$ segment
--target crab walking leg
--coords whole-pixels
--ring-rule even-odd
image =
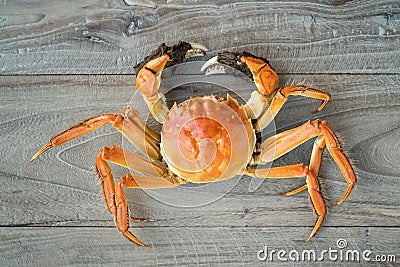
[[[110,123],[130,140],[130,141],[139,151],[153,159],[160,159],[161,157],[160,151],[156,141],[160,138],[153,132],[155,131],[150,132],[149,128],[144,128],[143,124],[137,116],[135,112],[126,112],[126,117],[124,117],[119,114],[102,114],[86,120],[83,122],[69,129],[54,137],[31,158],[30,163],[39,156],[51,148],[55,147],[93,131],[103,126],[108,123]]]
[[[344,176],[348,186],[344,194],[333,206],[339,205],[345,201],[350,194],[354,187],[357,180],[354,171],[345,155],[341,152],[340,145],[337,138],[334,134],[330,126],[325,121],[321,121],[322,126],[321,130],[326,140],[326,146],[329,152],[334,160],[338,165],[341,171]]]
[[[138,221],[142,220],[146,220],[148,218],[138,218],[130,217],[128,207],[123,188],[167,188],[179,185],[187,182],[177,177],[171,178],[158,177],[138,176],[130,174],[125,175],[117,183],[115,189],[116,218],[116,221],[118,229],[123,235],[131,241],[141,246],[146,247],[150,247],[142,242],[138,239],[130,232],[128,231],[129,225],[129,220]]]
[[[311,168],[314,172],[320,168],[322,153],[322,148],[326,145],[329,152],[341,171],[348,185],[345,194],[333,205],[335,206],[340,204],[348,198],[357,180],[354,172],[348,160],[341,150],[338,139],[337,138],[331,129],[330,125],[325,121],[314,120],[316,121],[310,122],[310,121],[298,127],[269,138],[263,143],[261,145],[260,162],[269,162],[276,159],[285,154],[306,141],[314,137],[321,136],[324,138],[318,139],[315,145],[319,147],[313,149],[313,158],[311,161]]]
[[[129,225],[129,220],[138,221],[148,219],[146,218],[135,218],[129,216],[129,211],[125,195],[122,189],[126,187],[133,188],[166,188],[176,186],[186,182],[179,178],[150,177],[144,176],[133,176],[132,173],[120,178],[115,187],[115,199],[116,211],[115,216],[118,229],[126,238],[135,243],[141,246],[146,247],[150,247],[142,242],[134,235],[128,231]]]
[[[171,177],[149,176],[134,175],[129,173],[125,176],[121,177],[121,183],[123,188],[146,188],[151,189],[164,188],[168,188],[176,186],[187,183],[187,181],[182,179],[183,178],[175,177]]]
[[[116,209],[115,218],[118,230],[129,240],[143,247],[145,247],[149,248],[150,246],[146,245],[130,232],[128,231],[129,225],[129,220],[130,220],[128,207],[125,195],[122,188],[121,181],[118,181],[115,187],[115,201]]]
[[[154,138],[146,132],[146,128],[143,128],[143,124],[137,116],[135,112],[126,112],[125,118],[119,115],[112,124],[115,128],[123,134],[143,155],[147,155],[149,158],[157,160],[161,159],[160,149],[159,148],[156,141],[158,137]]]
[[[66,142],[88,133],[96,129],[101,127],[107,123],[113,122],[117,118],[118,114],[103,114],[86,120],[78,125],[75,126],[52,138],[48,144],[43,147],[31,158],[30,163],[34,160],[39,156],[51,148],[58,146]]]
[[[128,107],[124,109],[124,117],[127,117],[135,123],[139,128],[143,129],[147,136],[151,138],[153,142],[159,143],[161,142],[161,138],[160,133],[157,132],[152,129],[146,124],[137,116],[137,112],[132,108],[130,107]]]
[[[133,175],[129,173],[127,175],[120,178],[120,181],[123,188],[146,188],[150,189],[163,188],[168,188],[176,186],[187,183],[187,181],[182,179],[178,177],[174,177],[170,178],[169,177],[153,176],[149,176]],[[137,222],[150,219],[148,218],[138,218],[130,216],[130,220]]]
[[[247,168],[247,174],[256,178],[289,178],[306,177],[306,187],[308,190],[314,210],[318,217],[314,227],[311,233],[306,241],[307,242],[314,236],[321,226],[324,220],[327,210],[322,194],[320,189],[319,182],[316,175],[305,166],[302,164],[292,165],[265,169]]]
[[[314,89],[305,86],[297,85],[295,86],[291,86],[279,89],[273,97],[267,110],[259,117],[257,122],[254,126],[257,131],[261,131],[267,126],[268,126],[275,117],[282,107],[287,100],[289,96],[293,96],[298,95],[321,100],[324,102],[312,113],[315,113],[323,109],[326,105],[330,99],[330,94]]]
[[[167,173],[167,169],[153,161],[147,159],[134,153],[116,146],[109,147],[103,147],[99,152],[101,159],[136,171],[142,173],[150,175],[161,176]]]
[[[322,134],[315,139],[313,146],[313,148],[310,161],[309,168],[314,174],[314,175],[318,176],[322,160],[322,156],[323,150],[324,149],[326,145],[325,138]]]
[[[97,154],[96,161],[96,165],[103,187],[107,207],[110,212],[115,215],[115,218],[118,230],[129,240],[143,247],[150,247],[141,241],[134,235],[128,231],[129,225],[129,220],[137,222],[147,220],[149,218],[138,218],[129,216],[129,211],[125,195],[123,191],[123,187],[138,188],[165,188],[175,186],[186,182],[179,178],[166,178],[159,176],[148,177],[146,176],[133,176],[131,173],[123,177],[114,185],[114,181],[112,173],[106,161],[112,162],[129,168],[134,167],[135,170],[142,171],[146,173],[152,173],[155,175],[160,175],[166,171],[161,167],[141,157],[117,147],[113,147],[111,148],[104,148]],[[155,167],[153,169],[149,166]]]
[[[103,147],[103,149],[99,151],[96,157],[96,168],[102,183],[105,199],[106,204],[109,211],[114,214],[116,209],[114,200],[115,194],[114,185],[114,181],[113,176],[111,170],[106,161],[111,162],[130,169],[147,174],[152,175],[163,175],[167,170],[161,166],[131,152],[118,147],[112,146],[111,148]]]
[[[287,192],[275,194],[278,196],[289,196],[297,194],[302,192],[307,189],[307,184],[304,185],[298,188]]]
[[[102,151],[99,151],[96,157],[96,169],[101,180],[106,203],[107,207],[110,212],[110,213],[115,214],[116,212],[115,197],[115,188],[113,175],[111,169],[102,157]]]
[[[137,166],[136,170],[141,170],[148,173],[155,173],[156,169],[160,173],[165,172],[159,166],[137,155],[137,161],[131,162],[136,158],[129,155],[125,158],[121,158],[121,154],[127,153],[130,151],[124,151],[120,148],[116,147],[112,147],[111,149],[105,147],[99,151],[96,157],[96,169],[102,182],[103,192],[104,190],[105,201],[108,209],[111,213],[115,215],[116,210],[115,201],[115,187],[114,182],[113,175],[110,168],[106,162],[106,160],[132,169],[132,164],[135,164]],[[147,218],[139,218],[131,217],[131,220],[137,222],[149,219]],[[146,166],[138,165],[140,164],[144,164]]]
[[[309,170],[313,172],[316,177],[318,176],[319,171],[322,159],[322,152],[326,144],[325,145],[325,140],[324,136],[319,136],[314,142],[312,153],[309,166]],[[306,184],[294,190],[288,192],[277,194],[279,196],[288,196],[296,194],[301,192],[307,189],[307,185]]]

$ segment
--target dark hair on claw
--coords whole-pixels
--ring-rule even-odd
[[[186,54],[188,50],[192,49],[192,45],[187,42],[181,41],[177,44],[172,46],[168,46],[164,43],[163,43],[149,55],[145,57],[142,61],[135,66],[133,67],[135,71],[136,74],[150,61],[156,58],[160,57],[165,54],[167,54],[170,58],[172,61],[168,63],[171,65],[182,63],[186,58]]]
[[[251,57],[262,60],[263,61],[271,67],[268,59],[261,57],[256,56],[248,52],[242,52],[238,53],[223,51],[225,52],[218,53],[218,62],[234,68],[240,71],[247,76],[253,81],[253,77],[252,73],[245,63],[241,62],[240,59],[242,56]]]

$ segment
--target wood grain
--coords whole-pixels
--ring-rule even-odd
[[[53,136],[87,117],[106,112],[119,112],[125,103],[130,103],[133,90],[131,84],[133,76],[72,76],[13,76],[3,77],[2,92],[8,98],[2,100],[1,110],[4,115],[1,125],[3,138],[1,167],[3,174],[1,190],[4,204],[1,221],[1,225],[70,223],[94,225],[92,221],[108,221],[107,225],[112,225],[112,218],[105,211],[100,189],[92,169],[96,151],[105,145],[124,145],[120,135],[111,127],[104,127],[90,134],[50,151],[30,165],[28,161],[35,151]],[[314,116],[309,115],[318,103],[304,98],[292,97],[276,119],[277,132],[299,125],[308,119],[319,118],[329,121],[343,141],[345,149],[351,157],[360,179],[354,192],[346,204],[333,210],[326,225],[398,226],[398,194],[399,173],[396,162],[399,158],[398,142],[400,119],[398,82],[400,77],[393,75],[315,75],[311,76],[297,75],[283,75],[282,84],[306,78],[317,88],[323,88],[332,94],[332,100],[323,112]],[[255,192],[249,193],[249,178],[243,177],[225,197],[209,205],[194,209],[171,208],[139,190],[128,190],[132,213],[157,219],[152,225],[163,226],[177,226],[183,223],[193,226],[230,224],[236,226],[278,226],[283,219],[288,226],[312,225],[314,220],[305,194],[287,198],[279,198],[272,195],[304,183],[301,179],[286,181],[267,181]],[[338,199],[345,189],[345,182],[331,158],[326,155],[321,174],[332,199]],[[277,161],[276,165],[301,162],[308,163],[311,144],[307,144]],[[184,99],[197,89],[175,90],[166,95]],[[174,189],[160,190],[172,198],[179,198]],[[223,191],[226,184],[222,182],[215,185],[215,192]],[[123,175],[127,171],[114,166],[116,177]],[[19,209],[25,216],[15,216]],[[142,104],[136,103],[143,106],[139,110],[146,111]],[[9,203],[13,199],[18,201]]]
[[[220,1],[211,4],[205,1],[173,1],[164,4],[159,1],[135,1],[129,6],[129,2],[96,0],[82,2],[69,0],[58,3],[47,1],[25,4],[12,1],[5,2],[0,13],[3,22],[0,34],[0,52],[2,63],[0,74],[131,74],[133,66],[162,42],[170,44],[183,40],[202,43],[209,47],[211,51],[232,50],[246,50],[270,58],[275,68],[282,73],[399,73],[398,67],[400,55],[399,34],[400,19],[399,15],[400,7],[398,1],[354,1],[341,5],[335,5],[335,1],[317,1],[309,2],[277,1],[264,3],[256,2],[237,2]],[[149,3],[154,3],[154,7],[148,7]]]
[[[143,248],[127,243],[122,236],[115,236],[116,229],[91,227],[31,227],[27,228],[0,228],[0,262],[1,266],[12,265],[49,265],[53,266],[78,265],[128,265],[153,266],[157,265],[168,266],[204,265],[211,266],[263,266],[267,265],[280,266],[304,266],[304,262],[279,261],[276,256],[273,260],[259,261],[256,254],[267,246],[269,251],[274,250],[284,250],[289,252],[295,248],[300,254],[304,250],[315,250],[317,257],[321,257],[321,251],[330,249],[345,252],[349,250],[357,250],[361,253],[366,250],[372,251],[371,259],[375,259],[375,255],[392,255],[398,252],[400,232],[398,228],[352,227],[337,227],[333,228],[325,227],[325,236],[311,244],[306,244],[299,236],[305,230],[311,230],[310,228],[290,227],[231,228],[227,227],[168,227],[140,228],[136,230],[144,240],[153,246],[149,249]],[[326,253],[323,261],[305,261],[307,265],[341,266],[345,265],[356,266],[364,265],[369,266],[381,266],[380,262],[370,262],[363,260],[360,255],[360,261],[330,260]],[[347,242],[347,247],[339,250],[336,244],[338,238],[344,238]],[[396,263],[388,263],[387,266],[396,266]]]
[[[330,0],[261,2],[180,0],[66,1],[2,1],[0,11],[0,183],[0,266],[120,265],[149,266],[227,266],[304,265],[304,262],[261,262],[255,256],[265,246],[276,250],[335,249],[338,238],[347,239],[349,249],[371,250],[373,255],[396,255],[396,261],[385,265],[397,266],[400,259],[400,214],[398,206],[400,202],[400,74],[400,4],[395,0],[363,1]],[[304,179],[267,180],[262,183],[246,176],[206,187],[188,185],[174,189],[156,190],[125,190],[133,216],[150,217],[151,221],[132,225],[132,232],[154,248],[145,249],[132,245],[118,233],[112,217],[106,210],[101,189],[93,169],[95,153],[103,146],[119,145],[135,151],[110,125],[51,150],[30,164],[30,157],[53,136],[89,117],[103,113],[121,113],[126,105],[133,106],[142,118],[147,120],[147,108],[134,88],[133,66],[162,42],[173,45],[178,39],[202,43],[210,48],[210,56],[222,50],[247,51],[268,58],[281,77],[281,85],[303,83],[330,93],[333,98],[324,110],[316,114],[310,114],[320,102],[300,97],[291,97],[265,135],[293,128],[309,120],[324,119],[331,123],[355,169],[359,180],[349,199],[341,205],[332,209],[322,228],[309,244],[304,243],[314,225],[315,219],[306,192],[288,198],[274,195],[304,184]],[[192,74],[188,69],[189,75],[175,75],[169,70],[163,74],[162,90],[167,91],[168,105],[182,101],[193,95],[230,93],[245,100],[255,88],[249,80]],[[334,161],[325,152],[320,176],[331,204],[345,192],[346,184]],[[312,144],[308,142],[275,162],[274,166],[309,162]],[[380,266],[378,262],[327,261],[308,263],[319,266]],[[128,170],[112,165],[115,177],[123,176]],[[157,130],[161,127],[150,118],[148,123]]]
[[[2,172],[0,180],[0,224],[13,232],[18,231],[17,239],[36,240],[31,235],[25,236],[26,231],[36,233],[36,226],[48,227],[53,234],[60,227],[66,227],[65,232],[68,244],[78,236],[67,236],[76,227],[84,227],[85,234],[92,235],[98,231],[105,231],[106,243],[119,241],[129,247],[114,228],[113,218],[105,209],[101,190],[92,168],[96,151],[104,145],[123,144],[121,137],[109,126],[48,152],[30,165],[28,161],[35,151],[55,134],[90,116],[106,112],[118,112],[127,103],[131,102],[133,77],[128,75],[45,76],[3,76],[1,87],[2,139],[0,164]],[[296,97],[291,98],[277,118],[276,123],[278,131],[294,127],[309,119],[320,118],[328,120],[344,142],[344,148],[351,157],[360,180],[349,200],[342,205],[332,210],[315,241],[327,245],[335,240],[326,241],[326,233],[335,230],[334,238],[345,229],[357,226],[386,232],[399,227],[399,174],[397,161],[399,157],[398,141],[399,135],[399,76],[392,75],[282,75],[282,84],[305,80],[317,88],[323,88],[332,94],[332,101],[319,115],[309,115],[318,103],[307,99]],[[131,212],[136,216],[150,216],[154,221],[140,224],[140,229],[132,231],[139,236],[144,230],[152,240],[171,227],[177,228],[174,235],[168,237],[176,242],[178,236],[187,242],[188,233],[181,233],[181,228],[191,227],[195,235],[200,235],[206,226],[208,232],[219,227],[244,229],[248,227],[269,228],[264,238],[270,241],[269,233],[281,225],[280,231],[285,232],[283,239],[293,240],[292,231],[296,229],[296,240],[305,240],[314,222],[314,217],[305,193],[286,198],[277,197],[273,194],[302,185],[303,179],[280,181],[265,181],[255,192],[250,192],[250,178],[244,177],[224,196],[226,183],[217,183],[207,193],[221,194],[222,198],[207,205],[195,208],[172,207],[155,199],[153,194],[139,190],[126,190]],[[325,156],[321,175],[326,187],[328,196],[335,201],[343,193],[346,185],[338,169],[329,156]],[[274,164],[281,165],[308,161],[311,150],[310,142]],[[201,89],[191,87],[186,90],[174,90],[167,95],[178,100],[194,93],[204,93]],[[27,253],[25,258],[18,258],[22,264],[29,260],[39,265],[49,259]],[[181,197],[176,189],[155,192],[177,200]],[[87,246],[102,252],[110,246],[104,246],[93,240]],[[248,257],[253,257],[256,249],[249,238]],[[190,261],[207,261],[203,256],[195,257],[193,253],[186,259]],[[232,234],[228,230],[222,231],[221,239],[231,238]],[[117,178],[127,171],[113,166]],[[193,191],[193,197],[204,195],[204,190]],[[207,244],[199,243],[193,248],[206,249]],[[155,264],[155,258],[149,255],[149,265]],[[65,257],[61,254],[56,258],[64,264]],[[12,258],[5,256],[9,265],[13,265]],[[299,248],[298,243],[291,242],[291,248]],[[134,249],[135,258],[143,252]],[[225,257],[218,257],[214,260],[225,262]],[[171,252],[175,245],[171,245],[165,255]],[[239,264],[239,258],[228,262]],[[226,244],[214,240],[220,247]],[[117,254],[125,251],[114,248]],[[109,263],[97,258],[98,263]],[[160,260],[164,264],[168,264],[169,260]],[[28,247],[37,245],[28,242]],[[68,253],[68,257],[73,262],[73,257]]]

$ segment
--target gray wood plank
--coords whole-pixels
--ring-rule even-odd
[[[39,227],[13,228],[0,228],[0,266],[39,266],[96,265],[119,266],[123,265],[134,266],[261,266],[269,265],[278,266],[381,266],[383,263],[364,260],[362,254],[366,249],[371,251],[369,258],[374,261],[377,255],[395,255],[397,262],[387,262],[384,266],[398,266],[398,251],[400,236],[399,228],[364,227],[325,227],[324,236],[311,243],[305,243],[299,236],[304,229],[296,227],[262,227],[258,228],[200,227],[171,227],[137,228],[138,235],[153,247],[149,249],[143,248],[127,243],[123,237],[117,234],[117,230],[108,228],[78,227],[73,228],[69,227]],[[275,250],[272,260],[261,261],[257,259],[257,254],[260,250],[264,250],[266,245],[269,252]],[[346,254],[348,250],[360,252],[360,261],[346,260]],[[309,260],[307,253],[301,261],[303,250],[316,252],[316,261]],[[293,250],[299,251],[300,261],[291,261],[288,254]],[[289,261],[282,261],[278,259],[276,253],[280,250],[284,250]],[[346,240],[347,246],[342,249],[338,248],[337,242],[340,238]],[[334,250],[330,260],[328,252],[321,256],[322,250]]]
[[[102,225],[113,226],[113,219],[104,208],[102,193],[93,171],[95,153],[103,146],[127,144],[112,127],[107,126],[62,146],[51,150],[31,164],[28,162],[31,156],[54,135],[88,117],[105,112],[119,112],[126,103],[134,104],[142,117],[147,110],[138,97],[131,102],[133,76],[95,76],[69,75],[65,76],[4,76],[0,84],[2,98],[0,105],[2,142],[0,148],[0,165],[2,172],[0,181],[1,225]],[[278,116],[276,122],[278,131],[294,127],[309,119],[319,118],[328,120],[341,138],[359,176],[359,181],[350,198],[342,205],[333,209],[325,224],[329,226],[399,226],[399,154],[398,147],[400,118],[399,99],[399,75],[282,75],[282,84],[291,83],[304,79],[317,88],[323,88],[332,94],[332,101],[320,114],[309,115],[319,103],[300,97],[292,97]],[[252,193],[249,177],[243,179],[216,183],[209,187],[184,187],[184,191],[173,189],[150,191],[126,190],[132,214],[156,219],[148,224],[152,226],[261,226],[280,226],[283,220],[287,226],[313,226],[314,218],[305,193],[285,198],[273,195],[303,184],[304,179],[266,181]],[[343,194],[346,184],[340,172],[331,158],[325,155],[320,178],[325,182],[328,196],[334,201]],[[276,162],[277,166],[291,163],[308,162],[311,150],[310,142]],[[178,207],[183,194],[204,204],[204,194],[213,194],[222,198],[207,205],[194,208]],[[186,98],[193,93],[204,93],[203,87],[187,86],[167,93],[170,100]],[[127,170],[114,166],[115,178],[125,174]],[[239,94],[249,94],[248,87],[235,92]],[[302,235],[303,239],[309,234],[306,230]],[[206,79],[216,79],[215,75]]]
[[[221,265],[226,266],[304,265],[329,266],[379,266],[379,262],[351,262],[326,260],[322,262],[259,262],[255,254],[266,245],[275,250],[336,249],[339,237],[348,240],[348,249],[371,250],[373,255],[396,255],[396,261],[385,265],[397,267],[400,258],[399,243],[400,122],[399,54],[400,4],[396,0],[360,1],[333,0],[248,2],[236,1],[171,0],[75,1],[2,1],[0,12],[0,162],[0,266],[120,265],[163,266]],[[274,68],[281,74],[281,86],[302,82],[327,91],[332,95],[332,100],[321,113],[310,115],[319,102],[299,97],[291,98],[276,118],[275,125],[278,132],[295,127],[308,120],[319,118],[328,120],[340,138],[346,153],[353,161],[359,180],[349,199],[338,207],[332,208],[322,228],[309,244],[304,243],[314,224],[315,219],[306,192],[290,197],[278,197],[274,195],[304,184],[304,178],[258,182],[245,176],[204,186],[189,185],[167,190],[125,190],[133,216],[152,217],[151,221],[132,225],[132,232],[154,248],[144,249],[129,243],[118,233],[112,217],[105,208],[102,192],[93,170],[95,153],[103,146],[119,145],[135,151],[112,127],[108,126],[50,151],[31,164],[28,162],[33,153],[55,135],[82,120],[100,113],[119,112],[128,104],[136,108],[142,118],[146,118],[147,110],[140,96],[135,94],[133,66],[162,42],[173,44],[179,40],[202,42],[210,48],[210,55],[221,50],[248,51],[269,58]],[[175,89],[167,93],[170,105],[196,94],[225,93],[229,87],[232,94],[246,98],[254,87],[252,82],[216,76],[185,75],[170,77],[172,71],[166,70],[162,90]],[[346,183],[329,154],[325,153],[320,176],[331,203],[344,193]],[[275,162],[274,166],[303,162],[308,163],[311,151],[311,141]],[[123,176],[127,170],[112,165],[115,177]],[[161,127],[150,118],[148,123],[157,129]]]
[[[172,44],[180,40],[184,40],[203,43],[209,47],[211,51],[232,50],[247,50],[256,54],[270,58],[275,68],[282,73],[399,73],[400,44],[399,40],[400,8],[398,1],[324,1],[277,1],[262,3],[258,2],[220,1],[211,4],[205,1],[173,1],[165,3],[158,1],[112,1],[96,0],[89,3],[78,1],[64,1],[56,3],[48,1],[35,2],[5,1],[1,11],[0,53],[1,59],[0,74],[132,74],[132,67],[162,42]]]

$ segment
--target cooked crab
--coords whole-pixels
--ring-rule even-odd
[[[213,182],[228,179],[240,174],[261,178],[289,178],[306,177],[305,184],[299,188],[279,195],[293,195],[308,189],[313,208],[318,218],[311,233],[306,241],[310,240],[316,233],[324,220],[327,209],[320,187],[318,176],[322,158],[322,151],[326,147],[341,171],[348,185],[345,194],[333,205],[339,205],[349,196],[356,182],[356,176],[348,160],[341,150],[338,140],[329,124],[324,120],[309,121],[298,127],[272,136],[261,142],[256,137],[256,133],[261,132],[274,118],[289,97],[299,95],[324,101],[314,112],[320,111],[331,100],[328,93],[301,85],[289,86],[278,90],[279,77],[266,59],[247,53],[222,52],[205,63],[203,70],[217,63],[235,68],[254,80],[257,88],[245,105],[241,105],[229,95],[225,98],[209,95],[189,99],[168,109],[165,98],[159,91],[161,73],[166,65],[182,63],[188,57],[205,55],[206,49],[203,45],[181,42],[173,46],[161,45],[135,67],[137,73],[136,84],[155,119],[163,125],[161,133],[154,131],[139,119],[135,111],[130,108],[125,109],[124,114],[102,114],[89,119],[56,136],[32,157],[32,161],[47,150],[92,131],[108,123],[121,132],[147,158],[115,146],[102,148],[97,154],[96,165],[103,186],[105,199],[108,209],[114,215],[118,229],[126,238],[141,246],[149,247],[128,231],[129,220],[136,221],[147,220],[130,216],[123,188],[169,188],[190,182],[195,183]],[[309,165],[299,164],[270,168],[257,167],[280,157],[306,141],[316,136]],[[128,174],[120,178],[115,185],[113,175],[108,163],[114,163],[146,175]]]

